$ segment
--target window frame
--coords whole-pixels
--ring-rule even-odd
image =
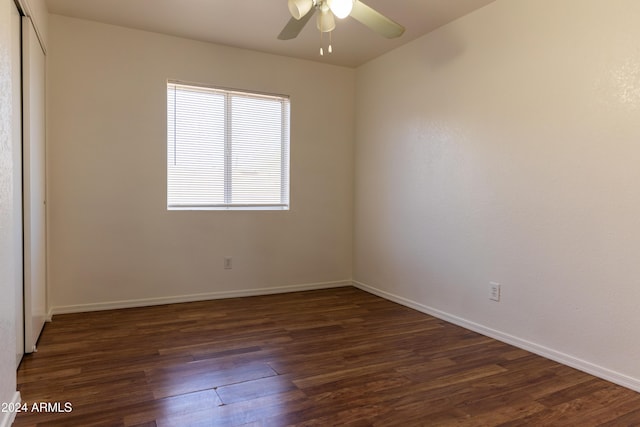
[[[291,103],[289,95],[270,93],[205,84],[169,79],[166,82],[166,147],[166,189],[166,207],[168,211],[195,210],[231,211],[237,210],[278,211],[290,211],[290,164],[291,150],[290,135]],[[173,86],[174,89],[181,87],[224,95],[224,145],[222,158],[224,165],[223,171],[224,203],[193,202],[181,204],[177,202],[170,203],[169,191],[170,183],[170,159],[171,139],[169,134],[170,124],[169,116],[170,100],[169,93]],[[263,203],[233,203],[233,141],[231,129],[231,98],[234,96],[249,98],[268,99],[277,100],[281,103],[280,128],[281,153],[279,158],[280,164],[280,203],[269,202]],[[175,150],[176,146],[175,133],[175,99],[174,102],[174,132],[173,145]]]

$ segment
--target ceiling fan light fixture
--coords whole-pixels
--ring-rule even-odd
[[[406,29],[401,25],[372,8],[368,6],[360,0],[288,0],[288,6],[292,16],[278,36],[279,40],[290,40],[297,37],[317,10],[317,27],[320,32],[320,44],[324,45],[323,34],[329,33],[328,53],[332,53],[331,35],[336,26],[335,18],[343,19],[350,16],[375,32],[387,38],[395,38],[401,36]],[[319,55],[324,55],[325,50],[321,46]]]
[[[336,25],[335,23],[335,19],[325,2],[322,6],[317,16],[317,27],[319,31],[323,33],[333,31]]]
[[[314,0],[288,0],[288,7],[291,14],[294,19],[299,20],[306,15],[310,11],[314,4]]]
[[[346,18],[351,13],[353,6],[355,0],[327,0],[327,3],[332,12],[337,18],[342,19]]]

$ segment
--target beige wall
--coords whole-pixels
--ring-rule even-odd
[[[153,298],[229,295],[257,289],[267,292],[289,286],[304,286],[344,281],[351,279],[352,203],[355,70],[214,45],[53,15],[49,22],[48,102],[49,137],[49,269],[50,305],[54,312],[100,308],[111,302],[153,302]],[[166,211],[166,83],[167,78],[266,92],[291,95],[291,211]],[[233,256],[233,270],[223,270],[223,257]]]
[[[640,390],[640,314],[640,185],[640,3],[635,0],[500,0],[357,69],[354,278],[364,287],[457,322],[628,385]],[[502,284],[502,302],[496,303],[488,299],[490,280]]]

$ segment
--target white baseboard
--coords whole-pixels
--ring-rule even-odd
[[[14,421],[17,414],[16,412],[0,412],[0,427],[10,427]],[[20,392],[16,391],[13,397],[11,402],[5,402],[11,405],[18,405],[21,401]]]
[[[337,281],[333,282],[325,282],[274,287],[237,290],[174,296],[114,301],[98,303],[94,303],[51,307],[49,311],[49,319],[58,314],[76,313],[129,308],[199,301],[241,297],[254,296],[323,289],[352,286],[352,281]]]
[[[474,322],[425,305],[391,293],[387,292],[357,281],[353,281],[353,286],[362,290],[408,307],[470,330],[506,343],[579,370],[635,391],[640,393],[640,379],[629,376],[592,363],[587,361],[547,347],[485,326]]]

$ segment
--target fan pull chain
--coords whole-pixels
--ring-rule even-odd
[[[330,31],[329,34],[329,42],[327,51],[330,55],[332,52],[332,31]],[[324,56],[323,40],[323,34],[324,33],[320,32],[320,45],[321,43],[320,51],[320,55],[323,56]]]
[[[323,20],[323,16],[321,13],[319,17],[320,19],[320,55],[323,56],[324,56],[323,43],[323,34],[322,30]]]
[[[324,38],[322,28],[324,28],[323,23],[324,16],[322,13],[319,17],[320,21],[320,55],[324,57],[324,47],[323,49]],[[327,51],[330,55],[332,52],[332,31],[328,31],[329,33],[329,42]]]

